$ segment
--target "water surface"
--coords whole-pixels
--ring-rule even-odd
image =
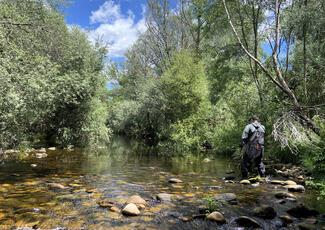
[[[182,157],[171,157],[164,156],[151,149],[134,142],[116,138],[108,148],[100,151],[84,150],[77,150],[71,151],[65,150],[47,151],[48,156],[38,160],[32,152],[28,157],[20,160],[7,160],[0,166],[0,229],[14,229],[20,227],[27,227],[43,229],[216,229],[236,229],[235,218],[241,215],[252,216],[252,208],[264,204],[272,204],[276,209],[279,216],[295,204],[277,205],[274,195],[275,191],[283,191],[282,187],[267,184],[263,184],[257,187],[245,186],[238,183],[227,183],[222,179],[228,171],[237,169],[230,158],[210,157],[211,162],[205,162],[206,156],[202,155]],[[187,218],[198,215],[205,199],[226,192],[231,192],[237,194],[239,205],[219,204],[219,210],[223,212],[228,222],[221,226],[199,218],[185,222]],[[109,200],[115,202],[118,208],[122,208],[127,198],[132,195],[139,195],[148,201],[149,205],[141,213],[139,217],[126,217],[119,213],[101,207],[96,203],[101,200]],[[304,194],[297,194],[299,201],[322,212],[324,211],[324,203],[317,200],[314,192],[308,191]],[[161,203],[154,198],[159,193],[169,193],[175,195],[176,199],[171,203]],[[276,229],[278,219],[268,221],[255,218],[265,229]],[[180,179],[184,182],[180,184],[170,184],[167,180],[174,177]],[[53,188],[49,183],[57,183],[66,187],[65,189]],[[318,227],[324,224],[319,219]],[[295,224],[303,220],[295,219]]]

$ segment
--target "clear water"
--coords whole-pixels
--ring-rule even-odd
[[[252,208],[264,204],[275,206],[279,216],[285,214],[286,210],[297,204],[277,204],[273,193],[284,188],[268,184],[262,184],[258,187],[246,186],[235,183],[225,183],[223,178],[229,170],[237,171],[231,159],[212,156],[210,162],[204,162],[205,156],[200,155],[184,157],[167,157],[137,143],[121,139],[115,139],[107,149],[103,149],[99,152],[94,152],[90,150],[79,150],[69,151],[65,150],[47,151],[48,156],[38,160],[32,152],[27,158],[6,160],[0,167],[0,229],[15,229],[21,227],[45,229],[191,229],[236,229],[235,218],[241,215],[252,216]],[[227,224],[219,225],[200,218],[185,222],[181,219],[192,217],[199,214],[200,207],[205,204],[204,199],[225,192],[235,193],[238,197],[239,205],[219,204],[219,210],[223,212],[227,220]],[[136,217],[126,217],[118,212],[113,212],[99,206],[97,202],[101,200],[109,200],[114,202],[118,208],[123,208],[125,202],[129,196],[137,194],[147,200],[149,205]],[[316,200],[316,195],[311,190],[303,194],[297,194],[299,201],[324,213],[324,202]],[[171,203],[160,203],[154,197],[159,193],[169,193],[175,195],[176,199]],[[254,217],[264,229],[277,229],[276,223],[280,219],[264,220]],[[180,179],[184,182],[180,184],[168,184],[168,179],[174,177]],[[52,188],[48,183],[57,183],[66,187],[65,189]],[[320,218],[317,225],[320,229],[323,224]],[[304,220],[295,219],[295,224]],[[237,174],[235,181],[239,179]],[[36,167],[31,166],[36,163]]]

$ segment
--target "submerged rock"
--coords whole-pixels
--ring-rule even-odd
[[[287,186],[283,186],[289,190],[287,191],[298,192],[304,192],[305,190],[304,186],[300,185],[285,185]]]
[[[138,195],[134,195],[130,197],[129,197],[126,202],[126,204],[132,203],[137,205],[138,206],[142,205],[146,206],[147,204],[147,203],[143,198]]]
[[[255,216],[260,217],[264,219],[273,219],[275,218],[277,214],[273,207],[265,205],[263,205],[263,206],[255,208],[253,211]]]
[[[41,148],[34,151],[37,153],[46,153],[46,149],[45,148]]]
[[[249,180],[242,180],[241,179],[240,184],[247,185],[251,183]]]
[[[140,215],[140,212],[138,208],[135,204],[131,203],[127,204],[122,210],[122,214],[129,216],[136,216]]]
[[[272,184],[280,185],[284,185],[285,182],[280,180],[273,180],[269,182]]]
[[[293,216],[297,218],[304,218],[317,216],[319,213],[319,212],[313,209],[310,209],[302,204],[288,210],[287,213],[288,213]]]
[[[226,220],[224,216],[220,212],[214,211],[216,212],[213,212],[207,215],[207,220],[213,221],[219,223],[226,223]]]
[[[167,181],[170,183],[182,183],[183,181],[179,179],[175,178],[171,178]]]
[[[287,215],[283,215],[279,217],[282,221],[282,222],[286,224],[290,224],[293,223],[293,219],[289,216]]]
[[[288,180],[283,182],[285,183],[283,184],[288,185],[297,185],[297,183],[296,182],[291,180]]]
[[[50,188],[55,189],[65,189],[68,188],[63,185],[58,183],[49,183],[47,184]]]
[[[245,216],[241,216],[235,220],[238,225],[242,227],[255,228],[261,228],[261,226],[257,221],[252,218]]]
[[[317,229],[315,225],[310,224],[306,223],[300,223],[295,226],[298,227],[299,230],[315,230]]]
[[[97,203],[100,207],[105,208],[110,208],[114,206],[114,202],[107,200],[100,200],[98,201],[97,202]]]
[[[156,198],[161,201],[166,202],[171,202],[173,194],[172,196],[172,194],[164,193],[161,193],[157,194]]]
[[[108,209],[112,212],[118,212],[116,213],[120,212],[120,209],[118,207],[114,206],[113,206]]]
[[[237,199],[237,196],[233,193],[222,193],[224,194],[219,194],[214,197],[215,200],[218,201],[225,201],[229,202],[238,200]]]
[[[277,192],[276,194],[275,192],[275,197],[279,199],[289,198],[296,199],[296,196],[290,193],[286,192]]]
[[[48,156],[46,153],[37,153],[36,152],[35,157],[41,159],[39,158],[44,158]]]

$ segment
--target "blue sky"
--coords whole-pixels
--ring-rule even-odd
[[[126,50],[132,46],[140,34],[146,30],[145,23],[146,0],[70,0],[70,4],[63,10],[67,24],[72,25],[76,25],[87,31],[90,40],[93,41],[100,39],[109,45],[109,57],[115,62],[123,62]]]

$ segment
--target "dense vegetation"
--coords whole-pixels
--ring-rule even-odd
[[[286,1],[275,0],[263,1],[228,1],[180,0],[176,10],[170,7],[167,0],[148,0],[146,16],[147,30],[127,52],[127,59],[122,67],[111,65],[107,71],[105,65],[106,48],[101,44],[90,44],[85,33],[77,28],[67,28],[56,2],[35,0],[2,0],[0,4],[0,75],[2,86],[0,93],[0,142],[2,149],[38,144],[66,146],[70,145],[83,146],[107,142],[112,132],[142,140],[151,145],[166,145],[183,153],[193,150],[198,151],[210,149],[214,152],[236,153],[243,128],[252,114],[258,114],[267,128],[267,147],[268,155],[287,162],[304,163],[310,170],[322,174],[325,169],[325,126],[324,122],[325,80],[325,5],[322,1],[310,0]],[[111,90],[105,90],[106,75],[117,85]]]
[[[1,84],[0,99],[0,148],[12,148],[38,144],[59,145],[63,146],[72,145],[83,145],[99,143],[109,138],[109,130],[106,125],[107,108],[106,99],[105,77],[102,73],[106,51],[105,47],[91,45],[86,35],[77,28],[68,28],[62,15],[57,11],[57,4],[46,4],[42,1],[26,0],[9,1],[0,2],[0,80]]]

